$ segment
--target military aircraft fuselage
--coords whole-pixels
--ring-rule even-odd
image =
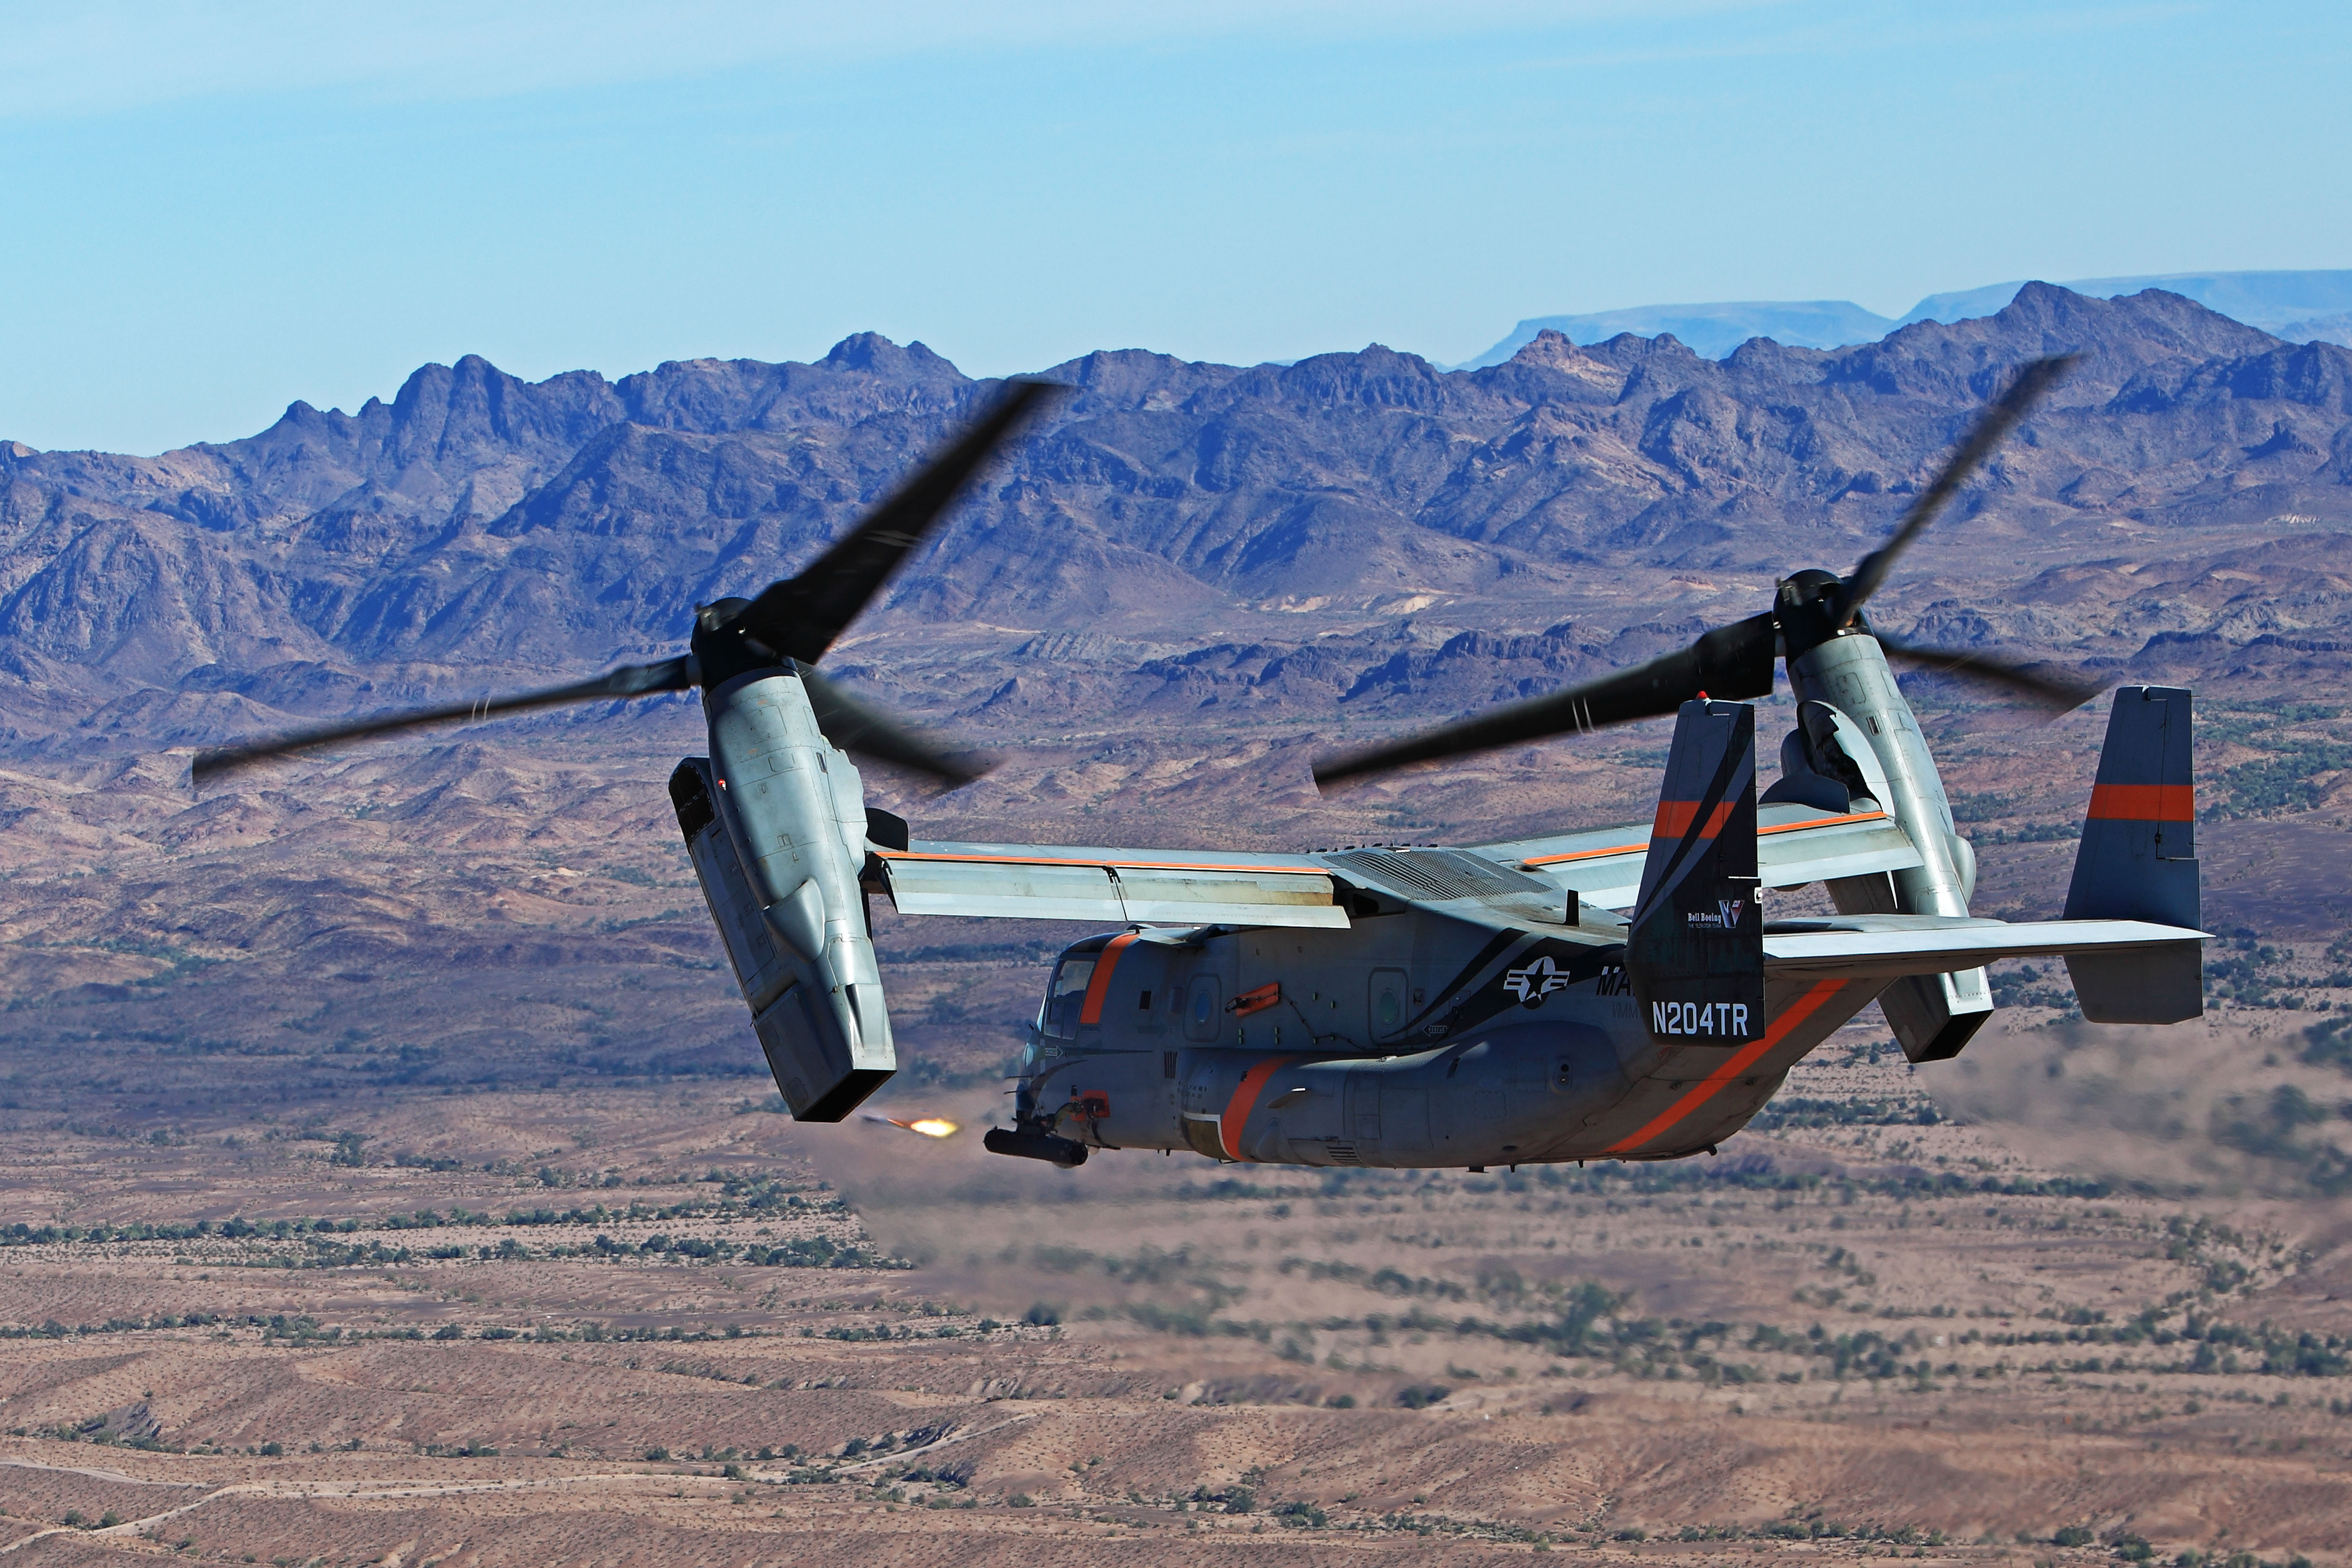
[[[1669,1158],[1706,1149],[1736,1131],[1775,1090],[1790,1066],[1867,1001],[1876,987],[1853,987],[1850,1005],[1825,995],[1794,1019],[1786,1014],[1806,993],[1770,997],[1771,1030],[1735,1029],[1727,1010],[1686,1007],[1661,1036],[1636,1000],[1624,965],[1625,927],[1612,916],[1590,913],[1580,925],[1507,924],[1408,906],[1338,931],[1129,931],[1082,941],[1062,954],[1034,1026],[1017,1092],[1020,1117],[1094,1148],[1191,1149],[1215,1159],[1327,1166],[1461,1167],[1600,1158]]]

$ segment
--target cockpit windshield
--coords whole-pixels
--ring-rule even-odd
[[[1087,992],[1098,960],[1097,953],[1090,952],[1065,956],[1055,972],[1047,994],[1041,1031],[1047,1037],[1066,1039],[1074,1037]]]

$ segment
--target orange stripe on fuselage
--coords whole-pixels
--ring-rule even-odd
[[[2088,813],[2090,820],[2120,820],[2188,823],[2194,819],[2194,784],[2095,784]]]
[[[1295,1058],[1289,1055],[1266,1058],[1252,1066],[1244,1074],[1220,1121],[1220,1142],[1229,1159],[1241,1160],[1240,1140],[1246,1121],[1266,1082],[1276,1070]]]
[[[1085,1026],[1098,1026],[1110,981],[1121,952],[1139,939],[1139,933],[1129,932],[1112,938],[1101,952],[1083,1000],[1079,1023]]]
[[[1815,1013],[1843,987],[1843,981],[1822,981],[1769,1024],[1765,1036],[1745,1047],[1705,1079],[1683,1095],[1665,1111],[1634,1133],[1611,1146],[1605,1152],[1615,1154],[1633,1151],[1679,1123],[1783,1039],[1802,1021]]]

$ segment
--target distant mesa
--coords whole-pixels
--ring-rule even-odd
[[[1948,323],[1996,315],[2012,301],[2026,279],[1927,296],[1899,319],[1885,318],[1850,301],[1761,301],[1645,305],[1586,314],[1527,318],[1487,351],[1453,369],[1474,370],[1507,363],[1543,330],[1556,331],[1579,344],[1599,343],[1624,332],[1652,338],[1669,333],[1701,356],[1721,360],[1751,338],[1765,337],[1790,347],[1826,349],[1875,342],[1901,327],[1929,321]],[[2205,272],[2086,279],[2059,285],[2077,294],[2107,300],[2157,289],[2186,297],[2219,313],[2291,342],[2326,341],[2352,346],[2352,269]]]
[[[1794,302],[1733,302],[1640,306],[1583,315],[1542,317],[1521,321],[1503,341],[1455,369],[1475,370],[1507,362],[1543,330],[1558,331],[1579,344],[1600,343],[1624,333],[1651,338],[1669,334],[1705,358],[1722,359],[1748,339],[1766,336],[1787,346],[1825,348],[1877,341],[1898,323],[1848,300]]]

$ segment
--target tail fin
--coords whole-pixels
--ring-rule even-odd
[[[2183,688],[2129,687],[2117,689],[2065,907],[2065,919],[2133,919],[2195,930],[2200,921],[2200,874],[2194,853],[2194,800],[2191,747],[2191,693]],[[2202,1015],[2201,953],[2196,943],[2126,953],[2069,955],[2067,963],[2084,1017],[2098,1022],[2159,1024],[2182,1021]]]
[[[1765,1031],[1762,928],[1758,891],[1754,710],[1751,706],[1699,700],[1681,707],[1628,941],[1627,973],[1654,1036],[1733,1046],[1760,1037]]]

